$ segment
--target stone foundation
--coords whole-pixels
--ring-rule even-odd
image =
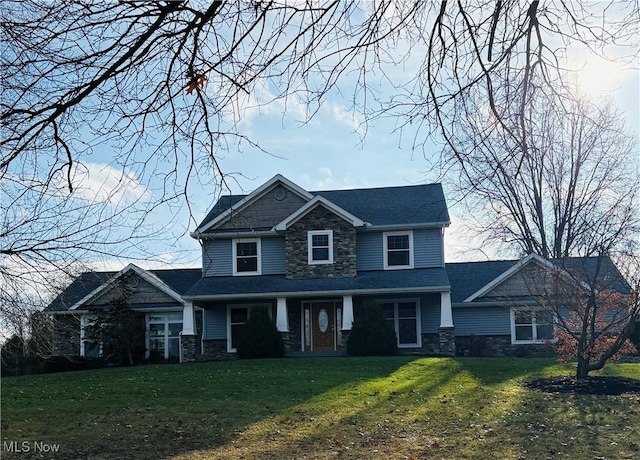
[[[454,327],[444,327],[439,329],[439,351],[441,356],[455,356],[456,352],[456,338],[454,334]]]
[[[227,343],[226,339],[213,339],[211,340],[206,340],[202,341],[202,353],[196,357],[198,361],[209,361],[224,360],[237,359],[237,353],[229,353],[227,350]]]
[[[197,354],[198,336],[196,335],[180,335],[181,347],[181,358],[180,362],[184,363],[189,362],[195,362]]]
[[[554,356],[554,351],[553,346],[549,344],[511,344],[511,335],[489,336],[460,336],[456,337],[456,356],[495,357],[508,357],[517,356],[523,357],[530,356],[543,357]]]

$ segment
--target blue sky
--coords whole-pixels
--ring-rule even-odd
[[[413,132],[394,133],[394,120],[377,120],[369,125],[365,136],[360,122],[362,118],[350,111],[348,101],[334,94],[327,98],[311,121],[302,124],[306,114],[303,106],[290,100],[286,108],[278,103],[256,109],[255,100],[240,101],[236,115],[242,132],[260,144],[270,155],[256,149],[220,153],[218,160],[223,172],[233,174],[234,179],[228,182],[232,193],[249,193],[278,173],[308,190],[380,187],[434,182],[440,179],[439,171],[431,170],[430,161],[438,157],[440,147],[430,144],[418,151],[412,150]],[[607,94],[613,96],[619,108],[624,112],[629,129],[638,136],[640,132],[640,76],[637,65],[624,67],[617,63],[594,58],[587,59],[586,54],[577,51],[571,65],[579,71],[577,77],[588,94],[597,95]],[[182,206],[166,230],[174,235],[170,241],[160,241],[149,246],[150,252],[158,256],[146,261],[133,261],[142,267],[175,266],[199,266],[199,244],[187,234],[196,227],[189,219],[188,209]],[[455,204],[456,197],[449,194],[445,188],[452,216],[452,224],[446,235],[446,261],[468,260],[482,258],[482,254],[471,253],[465,250],[474,241],[467,241],[462,231],[464,216]],[[219,196],[220,191],[214,187],[204,187],[191,195],[191,212],[194,219],[200,220]],[[118,269],[129,261],[125,259],[113,259],[99,266]],[[110,151],[105,146],[91,159],[100,165],[102,156],[107,164]],[[143,189],[131,176],[132,192],[138,197],[150,192]],[[156,218],[161,221],[168,215],[160,213]]]

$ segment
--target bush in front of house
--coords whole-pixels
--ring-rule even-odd
[[[276,328],[266,309],[253,309],[249,318],[244,326],[237,348],[237,354],[240,359],[273,358],[284,357],[284,343],[280,334]]]
[[[393,326],[385,319],[381,305],[371,302],[366,302],[362,306],[354,321],[347,343],[347,354],[354,356],[391,355],[397,353],[397,339]]]

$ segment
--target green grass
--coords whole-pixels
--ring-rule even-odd
[[[223,458],[395,459],[506,458],[526,459],[563,458],[638,458],[640,454],[640,395],[600,396],[550,395],[528,390],[519,385],[524,380],[538,376],[572,374],[572,369],[544,359],[472,358],[461,359],[394,357],[260,360],[124,368],[2,379],[2,458],[37,458],[35,442],[61,445],[58,455],[48,453],[44,458],[158,459]],[[607,374],[640,378],[640,364],[620,364],[607,367]],[[30,447],[30,453],[7,452],[7,441]]]

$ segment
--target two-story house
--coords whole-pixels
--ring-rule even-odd
[[[222,196],[191,235],[202,244],[202,269],[144,270],[130,264],[119,272],[89,272],[81,275],[45,309],[54,317],[54,349],[57,354],[91,356],[100,355],[100,346],[87,332],[97,310],[108,308],[118,299],[126,298],[127,304],[144,318],[147,355],[186,362],[235,357],[240,331],[254,309],[266,309],[284,339],[287,356],[344,355],[346,341],[361,309],[371,302],[381,304],[386,318],[396,332],[398,349],[403,353],[446,356],[471,354],[482,344],[482,354],[497,356],[548,350],[544,345],[553,339],[554,319],[541,308],[530,288],[541,270],[570,270],[600,290],[607,282],[618,292],[628,292],[628,286],[609,258],[548,261],[532,254],[522,259],[444,264],[444,231],[450,222],[441,184],[311,192],[278,175],[248,195]],[[599,282],[592,276],[600,272]]]
[[[288,354],[342,354],[358,308],[366,298],[380,303],[396,331],[399,349],[410,351],[443,354],[454,354],[450,289],[444,262],[443,230],[450,222],[442,187],[438,184],[367,189],[309,192],[278,174],[248,196],[223,196],[191,235],[202,242],[202,278],[184,294],[183,360],[218,357],[235,351],[240,329],[254,308],[267,308],[284,337]],[[195,309],[203,309],[202,326],[197,325]]]

